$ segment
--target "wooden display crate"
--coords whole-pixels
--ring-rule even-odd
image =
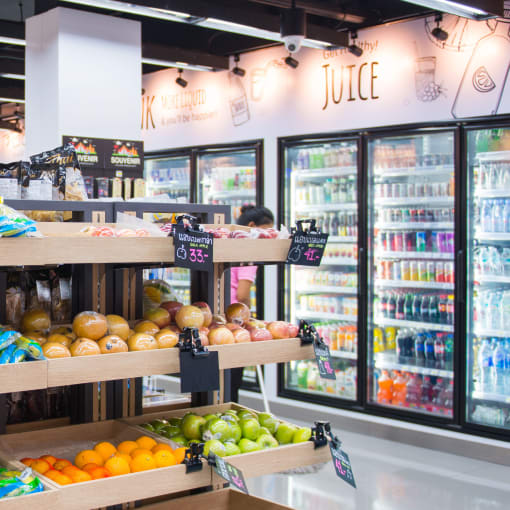
[[[331,459],[328,446],[315,449],[313,441],[303,443],[284,445],[275,448],[237,455],[228,457],[228,462],[240,469],[245,477],[255,477],[280,472],[299,467],[324,463]],[[227,403],[216,405],[204,406],[159,413],[151,413],[123,419],[125,423],[135,426],[142,433],[148,432],[139,425],[161,418],[181,417],[190,412],[200,415],[211,413],[223,412],[230,409],[239,410],[246,409],[255,412],[258,412],[235,403]],[[156,437],[162,437],[156,434],[152,434]]]
[[[2,393],[25,391],[47,388],[47,377],[48,373],[47,368],[47,360],[24,362],[13,364],[0,365],[0,386],[2,389]]]
[[[263,499],[228,489],[223,489],[215,491],[192,496],[183,497],[146,506],[140,507],[144,510],[196,510],[202,508],[206,508],[209,510],[238,510],[242,508],[244,510],[280,510],[291,509],[291,507],[282,505]]]
[[[201,471],[187,474],[185,464],[169,467],[64,486],[59,486],[59,508],[85,510],[154,497],[195,488],[209,486],[211,482],[211,470],[205,465]],[[79,451],[92,448],[99,441],[109,441],[116,445],[125,440],[134,440],[143,434],[138,430],[118,421],[103,421],[92,423],[0,436],[0,451],[14,465],[23,466],[18,460],[24,457],[37,457],[44,454],[50,454],[73,461],[75,456]],[[160,442],[169,442],[162,438]],[[41,479],[46,480],[42,475]]]

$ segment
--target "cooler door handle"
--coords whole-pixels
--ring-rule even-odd
[[[455,284],[458,288],[458,282],[460,277],[464,278],[466,281],[464,251],[460,249],[457,253],[457,259],[455,279]],[[465,297],[464,292],[460,293],[457,289],[458,303],[461,304],[465,304]]]

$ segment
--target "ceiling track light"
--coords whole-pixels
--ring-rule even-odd
[[[456,1],[450,0],[403,0],[405,2],[458,16],[476,20],[486,20],[492,18],[504,16],[503,2],[482,0],[460,0]]]
[[[431,32],[432,36],[438,40],[439,41],[443,42],[447,40],[449,36],[448,32],[447,32],[440,27],[440,23],[442,22],[443,18],[442,14],[438,14],[435,18],[437,25]]]
[[[184,79],[182,78],[182,74],[183,70],[182,69],[178,69],[178,73],[179,75],[176,79],[175,81],[180,87],[185,88],[188,84],[188,82]]]
[[[357,57],[361,57],[363,53],[363,49],[356,44],[357,37],[357,32],[351,32],[351,38],[352,42],[353,43],[348,46],[348,50],[349,52]]]
[[[294,58],[289,54],[290,55],[286,58],[285,59],[285,64],[294,69],[298,68],[299,62],[298,60]]]
[[[234,68],[232,69],[232,73],[236,75],[236,76],[243,77],[245,76],[246,72],[243,68],[240,68],[238,64],[239,64],[240,58],[238,54],[234,56],[234,60],[235,64]]]

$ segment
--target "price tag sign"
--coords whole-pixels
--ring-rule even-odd
[[[315,266],[319,266],[330,234],[306,233],[297,231],[293,236],[287,257],[286,263],[294,265]]]
[[[330,440],[329,444],[333,462],[337,476],[338,476],[353,487],[356,488],[356,485],[349,457],[344,451],[337,447]]]
[[[180,369],[181,393],[199,392],[203,392],[219,390],[220,386],[218,351],[210,351],[207,356],[196,356],[190,351],[181,352],[180,353]]]
[[[336,375],[332,365],[332,361],[329,348],[325,343],[321,341],[322,342],[314,342],[314,349],[318,368],[320,377],[324,379],[336,380]]]
[[[214,458],[216,463],[214,469],[218,475],[225,479],[228,482],[244,493],[248,494],[247,486],[243,475],[241,471],[227,462],[221,457],[215,456]]]
[[[187,268],[202,271],[213,271],[213,234],[186,229],[180,225],[176,227],[174,235],[174,242],[175,266]]]

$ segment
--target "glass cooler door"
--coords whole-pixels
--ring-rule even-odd
[[[147,196],[153,196],[163,194],[167,194],[173,200],[184,203],[190,202],[190,163],[191,157],[188,155],[177,155],[175,156],[164,156],[152,158],[146,156],[145,163],[145,175],[147,186]]]

